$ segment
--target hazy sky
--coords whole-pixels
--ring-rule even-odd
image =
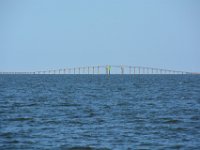
[[[117,65],[123,64],[128,65],[137,65],[189,71],[200,71],[200,0],[101,0],[0,0],[0,71],[35,71],[37,70],[79,66],[112,64]]]

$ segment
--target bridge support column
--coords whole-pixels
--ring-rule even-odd
[[[106,75],[108,75],[108,66],[105,66]]]
[[[108,73],[110,76],[111,72],[111,67],[112,66],[108,65]]]
[[[98,74],[100,74],[99,65],[98,67]]]
[[[121,66],[121,74],[124,74],[124,66]]]
[[[140,67],[138,67],[138,71],[140,75]]]

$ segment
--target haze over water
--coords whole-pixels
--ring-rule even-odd
[[[0,75],[0,149],[85,149],[145,149],[200,149],[200,76],[196,75],[112,75],[108,76],[104,75]]]

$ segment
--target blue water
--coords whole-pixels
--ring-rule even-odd
[[[29,149],[114,149],[118,150],[135,149],[200,149],[200,76],[196,75],[115,75],[108,76],[104,75],[0,75],[0,149],[12,149],[16,150]]]

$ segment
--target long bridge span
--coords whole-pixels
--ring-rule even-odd
[[[78,67],[68,68],[67,66],[66,68],[54,69],[44,70],[28,72],[0,72],[0,74],[108,74],[106,75],[115,74],[200,74],[198,73],[190,72],[173,70],[167,69],[156,68],[150,67],[134,66],[120,65],[100,65],[96,66]]]

